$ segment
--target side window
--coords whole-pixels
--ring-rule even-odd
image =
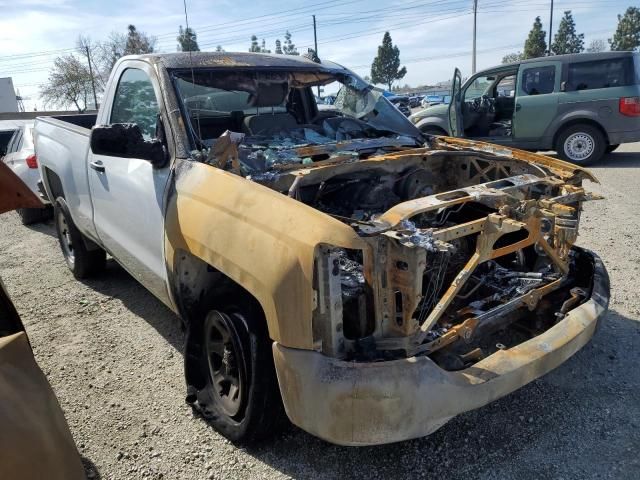
[[[632,58],[618,58],[598,61],[577,63],[569,64],[568,68],[567,85],[567,91],[574,91],[625,86],[631,85],[630,76],[631,78],[629,62]]]
[[[513,97],[515,89],[515,75],[509,75],[502,78],[496,86],[496,92],[497,96],[506,97]]]
[[[134,123],[138,125],[145,139],[150,139],[155,137],[157,118],[159,111],[158,103],[149,77],[142,70],[131,68],[125,71],[120,78],[115,94],[110,120],[110,124],[117,123]]]
[[[535,95],[548,94],[554,92],[556,67],[552,66],[544,66],[542,67],[535,67],[524,69],[522,76],[522,92],[528,95]]]

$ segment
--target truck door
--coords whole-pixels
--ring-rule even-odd
[[[454,137],[462,136],[463,132],[462,122],[461,93],[462,80],[460,71],[456,67],[452,81],[451,96],[448,115],[449,119],[449,125],[450,135]]]
[[[141,283],[165,303],[170,303],[166,285],[167,275],[164,259],[164,215],[163,200],[170,172],[169,166],[154,168],[150,162],[142,159],[97,155],[90,150],[88,156],[89,167],[88,172],[90,189],[94,208],[94,221],[98,237],[108,251]],[[150,139],[156,136],[156,125],[161,109],[160,88],[149,67],[143,62],[127,62],[114,76],[114,85],[104,97],[113,99],[111,105],[105,105],[98,120],[100,124],[136,123],[146,139]]]
[[[560,90],[561,76],[561,63],[557,61],[522,64],[517,77],[515,110],[513,120],[513,129],[514,141],[520,145],[532,144],[533,149],[540,142],[547,128],[557,114]]]

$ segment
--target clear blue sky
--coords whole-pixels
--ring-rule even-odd
[[[317,14],[319,56],[341,63],[363,75],[368,74],[370,65],[385,30],[389,30],[409,74],[400,82],[415,85],[447,80],[456,66],[468,75],[471,67],[470,53],[472,42],[472,0],[395,0],[309,0],[305,2],[255,0],[250,2],[241,0],[187,0],[190,25],[195,29],[202,49],[214,49],[219,43],[228,51],[246,51],[254,33],[273,50],[275,39],[282,39],[287,28],[291,31],[294,42],[302,52],[313,45],[312,14]],[[185,24],[182,0],[133,1],[129,0],[32,0],[8,1],[0,0],[0,44],[3,48],[0,57],[0,77],[12,76],[22,95],[31,99],[25,102],[27,109],[43,108],[38,97],[39,84],[45,81],[52,60],[66,49],[73,48],[78,34],[87,35],[96,40],[104,39],[113,31],[124,32],[131,22],[140,30],[157,37],[159,51],[175,51],[178,26]],[[547,32],[549,19],[549,0],[479,0],[478,33],[478,69],[499,63],[504,54],[520,49],[536,15],[540,15]],[[564,10],[572,9],[579,33],[584,32],[586,41],[610,38],[617,24],[617,15],[636,2],[611,0],[555,0],[554,24],[556,28]],[[17,58],[16,54],[40,54]]]

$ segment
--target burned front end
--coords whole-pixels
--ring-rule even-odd
[[[429,149],[390,153],[325,169],[288,172],[276,181],[289,184],[289,195],[351,225],[366,246],[359,250],[322,243],[315,253],[313,326],[316,352],[303,353],[275,345],[275,358],[288,412],[295,423],[317,435],[337,443],[353,445],[391,442],[428,434],[458,413],[475,408],[516,389],[560,364],[587,342],[608,303],[607,273],[596,255],[576,247],[582,202],[598,198],[583,189],[582,180],[592,178],[588,172],[542,156],[450,139],[433,139]],[[312,405],[313,419],[302,405]]]

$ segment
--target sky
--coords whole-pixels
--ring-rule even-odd
[[[293,41],[302,54],[313,44],[312,14],[316,14],[319,56],[350,68],[362,76],[370,74],[370,66],[385,31],[389,31],[408,73],[399,83],[414,86],[446,81],[458,66],[465,77],[471,73],[471,59],[473,20],[473,0],[309,0],[305,2],[252,0],[186,0],[189,25],[196,31],[201,50],[213,50],[220,44],[227,51],[248,51],[252,34],[265,39],[267,47],[273,51],[276,38],[283,41],[286,30],[291,32]],[[176,52],[178,27],[186,24],[183,0],[128,1],[124,0],[28,0],[10,1],[0,0],[0,46],[0,77],[11,76],[24,101],[26,111],[44,109],[39,91],[56,56],[71,52],[80,34],[97,41],[105,39],[114,31],[125,33],[128,24],[134,24],[137,29],[157,38],[157,52]],[[478,70],[498,64],[506,53],[520,50],[536,16],[541,16],[544,30],[548,33],[550,2],[546,0],[478,0],[477,57]],[[594,40],[611,38],[617,24],[617,16],[636,2],[612,0],[554,0],[554,33],[564,10],[572,10],[578,32],[585,34],[585,45]]]

